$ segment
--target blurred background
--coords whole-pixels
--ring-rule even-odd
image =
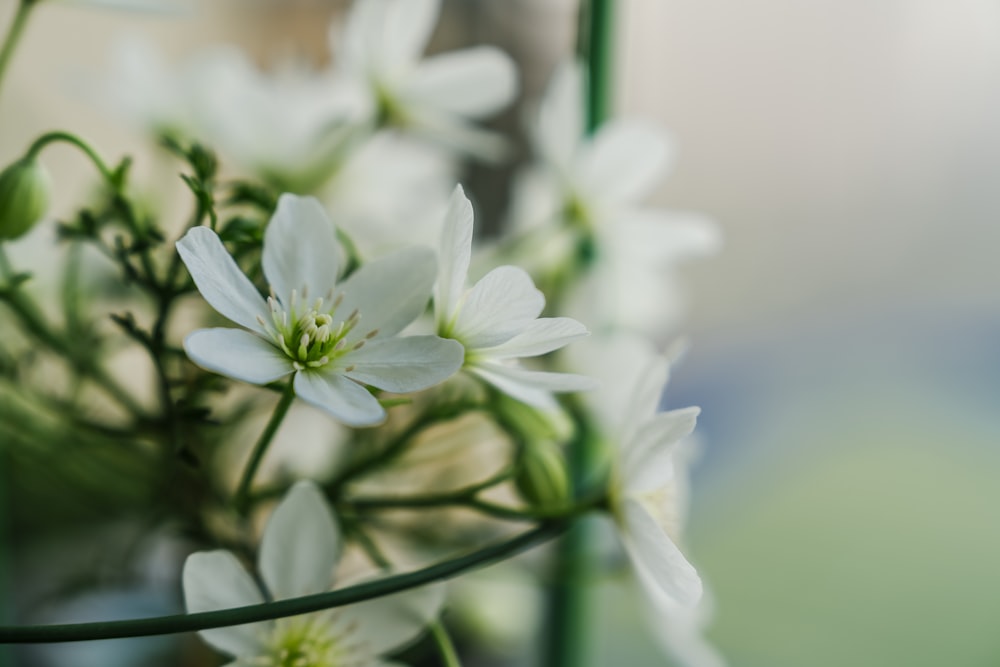
[[[650,118],[669,127],[678,147],[676,166],[651,203],[709,213],[725,231],[725,248],[718,257],[683,268],[688,306],[683,332],[693,344],[667,392],[669,406],[701,405],[702,456],[696,464],[687,551],[712,590],[716,617],[708,635],[735,667],[932,666],[983,667],[1000,664],[1000,570],[1000,447],[1000,224],[1000,5],[992,0],[660,0],[623,0],[618,7],[617,109],[620,114]],[[0,153],[5,163],[23,151],[25,138],[56,127],[74,129],[110,155],[132,152],[141,170],[151,147],[80,94],[81,82],[108,65],[110,39],[128,31],[154,42],[174,57],[216,41],[237,42],[265,66],[288,54],[324,62],[327,24],[344,3],[297,0],[212,0],[173,17],[55,3],[39,8],[13,64],[0,105]],[[568,0],[451,0],[435,38],[436,49],[490,42],[510,51],[522,68],[524,98],[537,98],[554,63],[573,48],[576,6]],[[632,595],[614,579],[598,584],[601,615],[593,620],[592,665],[662,666]],[[56,214],[66,213],[86,189],[85,164],[74,158],[47,161],[57,183]],[[479,165],[466,178],[497,220],[508,172]],[[508,111],[495,126],[514,132],[524,108]],[[15,3],[5,0],[1,17],[6,25]]]

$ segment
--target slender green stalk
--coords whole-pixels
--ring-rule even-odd
[[[54,131],[42,135],[32,143],[26,154],[26,158],[36,158],[43,148],[52,143],[59,142],[69,143],[84,152],[100,172],[102,176],[117,193],[121,190],[120,179],[106,164],[93,148],[80,138],[71,133],[63,131]]]
[[[98,384],[107,394],[133,415],[143,415],[145,411],[126,390],[119,385],[102,367],[97,364],[91,354],[83,355],[65,339],[52,330],[38,305],[17,285],[5,286],[0,284],[0,301],[7,304],[17,317],[23,329],[36,340],[80,369]],[[0,279],[11,281],[16,274],[0,243]]]
[[[0,626],[0,644],[17,643],[50,643],[162,635],[224,627],[288,617],[338,607],[400,592],[457,576],[467,571],[505,559],[562,533],[567,525],[562,522],[548,522],[508,540],[485,547],[474,552],[410,572],[383,578],[328,592],[254,605],[216,611],[128,620],[40,626]]]
[[[439,649],[444,667],[461,667],[461,662],[449,634],[443,624],[440,620],[436,620],[429,626],[433,637]]]
[[[9,63],[22,35],[31,10],[37,3],[37,0],[20,0],[18,7],[4,39],[3,45],[0,49],[0,89],[1,89]]]
[[[266,451],[288,411],[295,396],[293,382],[289,380],[279,401],[274,410],[270,419],[255,445],[241,477],[234,500],[234,505],[239,513],[244,514],[248,506],[249,492],[253,479]]]
[[[590,619],[590,592],[586,585],[593,567],[593,556],[590,550],[592,527],[585,523],[577,523],[561,542],[554,563],[554,581],[549,594],[548,625],[545,664],[549,667],[586,667],[589,663],[586,657],[592,653],[586,644]],[[580,52],[586,63],[588,78],[586,120],[588,131],[592,133],[607,119],[611,108],[613,73],[614,0],[590,0],[581,6]],[[598,457],[597,442],[584,433],[570,444],[569,461],[574,490],[577,498],[591,491],[587,488],[588,477]],[[576,421],[582,422],[579,413]]]

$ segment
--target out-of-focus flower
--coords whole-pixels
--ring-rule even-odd
[[[344,158],[369,131],[365,121],[368,114],[367,100],[351,86],[341,85],[332,72],[311,70],[290,62],[267,74],[257,68],[241,49],[221,47],[201,55],[190,64],[188,77],[197,136],[231,157],[239,164],[281,188],[301,193],[313,193],[339,168]]]
[[[512,59],[494,47],[482,46],[432,56],[421,61],[420,57],[430,37],[440,10],[440,0],[355,0],[342,30],[331,30],[331,47],[336,57],[336,65],[344,77],[352,81],[370,97],[379,123],[401,128],[451,147],[485,157],[496,157],[504,152],[504,143],[497,135],[475,127],[471,121],[491,115],[511,102],[517,92],[517,74]]]
[[[572,352],[572,358],[603,382],[598,390],[584,399],[593,410],[599,429],[612,447],[609,500],[615,521],[649,611],[655,637],[684,667],[720,667],[725,661],[701,636],[710,615],[703,601],[702,580],[677,546],[687,513],[687,445],[700,409],[689,408],[664,412],[657,411],[669,373],[670,359],[655,353],[645,340],[622,335],[603,340],[594,340]]]
[[[460,341],[465,349],[464,368],[514,398],[539,407],[554,407],[551,392],[579,391],[593,388],[592,379],[577,375],[530,370],[517,366],[517,359],[544,355],[588,334],[582,323],[570,318],[539,318],[545,304],[545,298],[524,270],[511,266],[503,266],[493,269],[467,291],[466,284],[472,249],[473,209],[459,185],[452,196],[445,218],[440,251],[440,272],[435,291],[434,304],[438,335]]]
[[[262,264],[273,294],[266,301],[239,268],[214,232],[202,226],[190,230],[176,246],[204,299],[222,315],[250,330],[219,328],[197,330],[183,341],[189,357],[201,367],[248,383],[265,384],[294,373],[294,393],[348,425],[365,426],[383,421],[386,412],[364,384],[392,392],[413,392],[439,383],[457,371],[463,361],[460,344],[433,336],[395,337],[423,311],[433,284],[435,269],[433,253],[423,248],[406,249],[367,263],[338,285],[339,249],[333,226],[317,200],[283,194],[265,234]]]
[[[721,242],[717,228],[703,216],[691,213],[679,214],[640,206],[665,171],[670,155],[668,138],[658,127],[636,120],[613,120],[601,126],[592,137],[585,134],[582,73],[578,65],[568,62],[557,70],[543,100],[531,136],[541,162],[520,175],[513,211],[514,224],[522,229],[559,225],[564,239],[546,238],[543,250],[560,249],[564,256],[543,258],[543,262],[565,262],[565,252],[578,252],[583,242],[592,254],[592,271],[572,292],[566,309],[594,326],[621,325],[655,334],[676,315],[677,300],[671,289],[673,269],[680,260],[714,252]]]
[[[165,63],[161,54],[145,40],[124,38],[115,43],[110,76],[99,83],[100,100],[114,112],[150,134],[191,137],[217,148],[245,169],[283,189],[304,193],[316,191],[337,170],[347,153],[370,131],[368,101],[353,86],[342,85],[332,71],[316,71],[291,63],[267,73],[256,67],[244,52],[234,47],[221,46],[196,54],[178,68]]]
[[[388,667],[392,664],[380,657],[412,641],[439,613],[443,600],[443,587],[431,586],[352,605],[284,619],[200,631],[201,638],[218,650],[237,659],[232,664]],[[263,534],[257,566],[270,599],[279,600],[330,590],[342,546],[335,520],[317,487],[311,482],[298,482],[273,512]],[[183,585],[187,612],[192,613],[264,603],[265,595],[232,553],[221,550],[193,553],[184,564]]]

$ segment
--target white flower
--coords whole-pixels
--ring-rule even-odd
[[[191,61],[186,79],[198,136],[255,173],[280,186],[302,192],[312,192],[333,174],[357,137],[368,131],[363,125],[368,112],[367,101],[349,86],[341,85],[332,72],[311,70],[296,63],[285,63],[271,72],[263,72],[254,65],[243,51],[232,47],[216,47]]]
[[[218,328],[199,330],[187,336],[183,344],[189,357],[203,368],[249,383],[267,384],[293,373],[295,394],[352,427],[376,424],[385,418],[385,410],[363,384],[392,392],[413,392],[439,383],[457,371],[463,361],[461,345],[432,336],[394,337],[424,310],[434,281],[435,263],[432,251],[420,248],[405,249],[365,264],[339,285],[337,281],[340,253],[332,224],[316,199],[283,194],[265,233],[262,265],[273,294],[266,301],[239,268],[214,232],[202,226],[191,229],[176,245],[200,293],[217,312],[249,330]]]
[[[593,136],[587,136],[584,127],[584,101],[581,70],[576,63],[566,63],[557,70],[542,103],[532,139],[542,164],[521,174],[512,210],[516,226],[527,227],[563,223],[569,239],[590,238],[595,257],[595,269],[571,296],[568,309],[593,325],[614,324],[657,333],[676,315],[678,295],[672,293],[672,272],[678,261],[715,252],[721,243],[717,227],[703,216],[691,213],[680,214],[644,207],[640,204],[660,179],[670,160],[668,137],[656,126],[636,120],[614,120],[601,125]],[[559,246],[559,242],[547,238],[541,250]],[[578,243],[562,241],[562,248],[570,251]]]
[[[511,102],[517,92],[517,72],[510,58],[497,48],[482,46],[432,56],[422,61],[418,60],[430,37],[440,10],[440,0],[356,0],[341,31],[331,31],[331,46],[336,56],[336,65],[345,77],[354,81],[368,93],[381,120],[456,148],[484,156],[495,156],[503,152],[504,144],[497,136],[474,126],[470,121],[493,114]]]
[[[461,341],[465,349],[465,368],[502,391],[521,401],[540,407],[552,407],[551,392],[577,391],[594,388],[591,379],[577,375],[529,370],[517,366],[517,358],[538,356],[560,348],[588,333],[582,324],[570,318],[538,318],[545,305],[545,298],[524,270],[511,266],[503,266],[493,269],[467,291],[466,284],[472,249],[473,213],[471,204],[459,185],[453,193],[445,218],[440,251],[440,273],[435,290],[434,304],[438,335]]]
[[[586,398],[605,436],[613,445],[609,499],[614,518],[640,588],[646,600],[655,637],[684,667],[721,667],[725,662],[700,634],[710,615],[703,603],[702,580],[677,546],[687,511],[687,460],[684,440],[693,432],[699,408],[656,412],[669,374],[669,359],[656,354],[644,340],[625,336],[619,336],[575,349],[572,356],[603,382],[598,391]]]
[[[379,657],[413,640],[438,614],[443,602],[443,586],[431,586],[347,606],[288,618],[200,631],[201,637],[214,648],[236,659],[227,665],[257,665],[261,667],[400,667]],[[232,553],[223,550],[196,552],[185,561],[182,580],[187,611],[193,613],[244,606],[329,591],[342,546],[335,520],[316,485],[299,481],[276,508],[267,525],[259,548],[258,569],[267,591],[263,591]]]

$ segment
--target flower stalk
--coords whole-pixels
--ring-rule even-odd
[[[549,593],[548,620],[549,628],[545,664],[554,667],[579,667],[586,664],[589,615],[591,592],[587,584],[593,564],[590,548],[592,532],[588,524],[577,522],[562,540],[553,564],[554,582]],[[587,67],[586,112],[586,128],[592,134],[609,116],[611,105],[613,56],[614,0],[591,0],[582,5],[578,47]],[[571,442],[568,454],[572,489],[577,498],[586,491],[586,483],[598,457],[597,442],[582,432]]]
[[[254,446],[249,459],[243,471],[234,499],[234,506],[241,515],[246,513],[249,506],[249,493],[256,473],[270,444],[287,413],[295,397],[293,384],[290,380],[285,386],[282,395],[269,420]]]
[[[39,0],[20,0],[15,14],[4,39],[3,45],[0,49],[0,89],[2,89],[6,71],[23,34],[31,10],[37,4]]]

